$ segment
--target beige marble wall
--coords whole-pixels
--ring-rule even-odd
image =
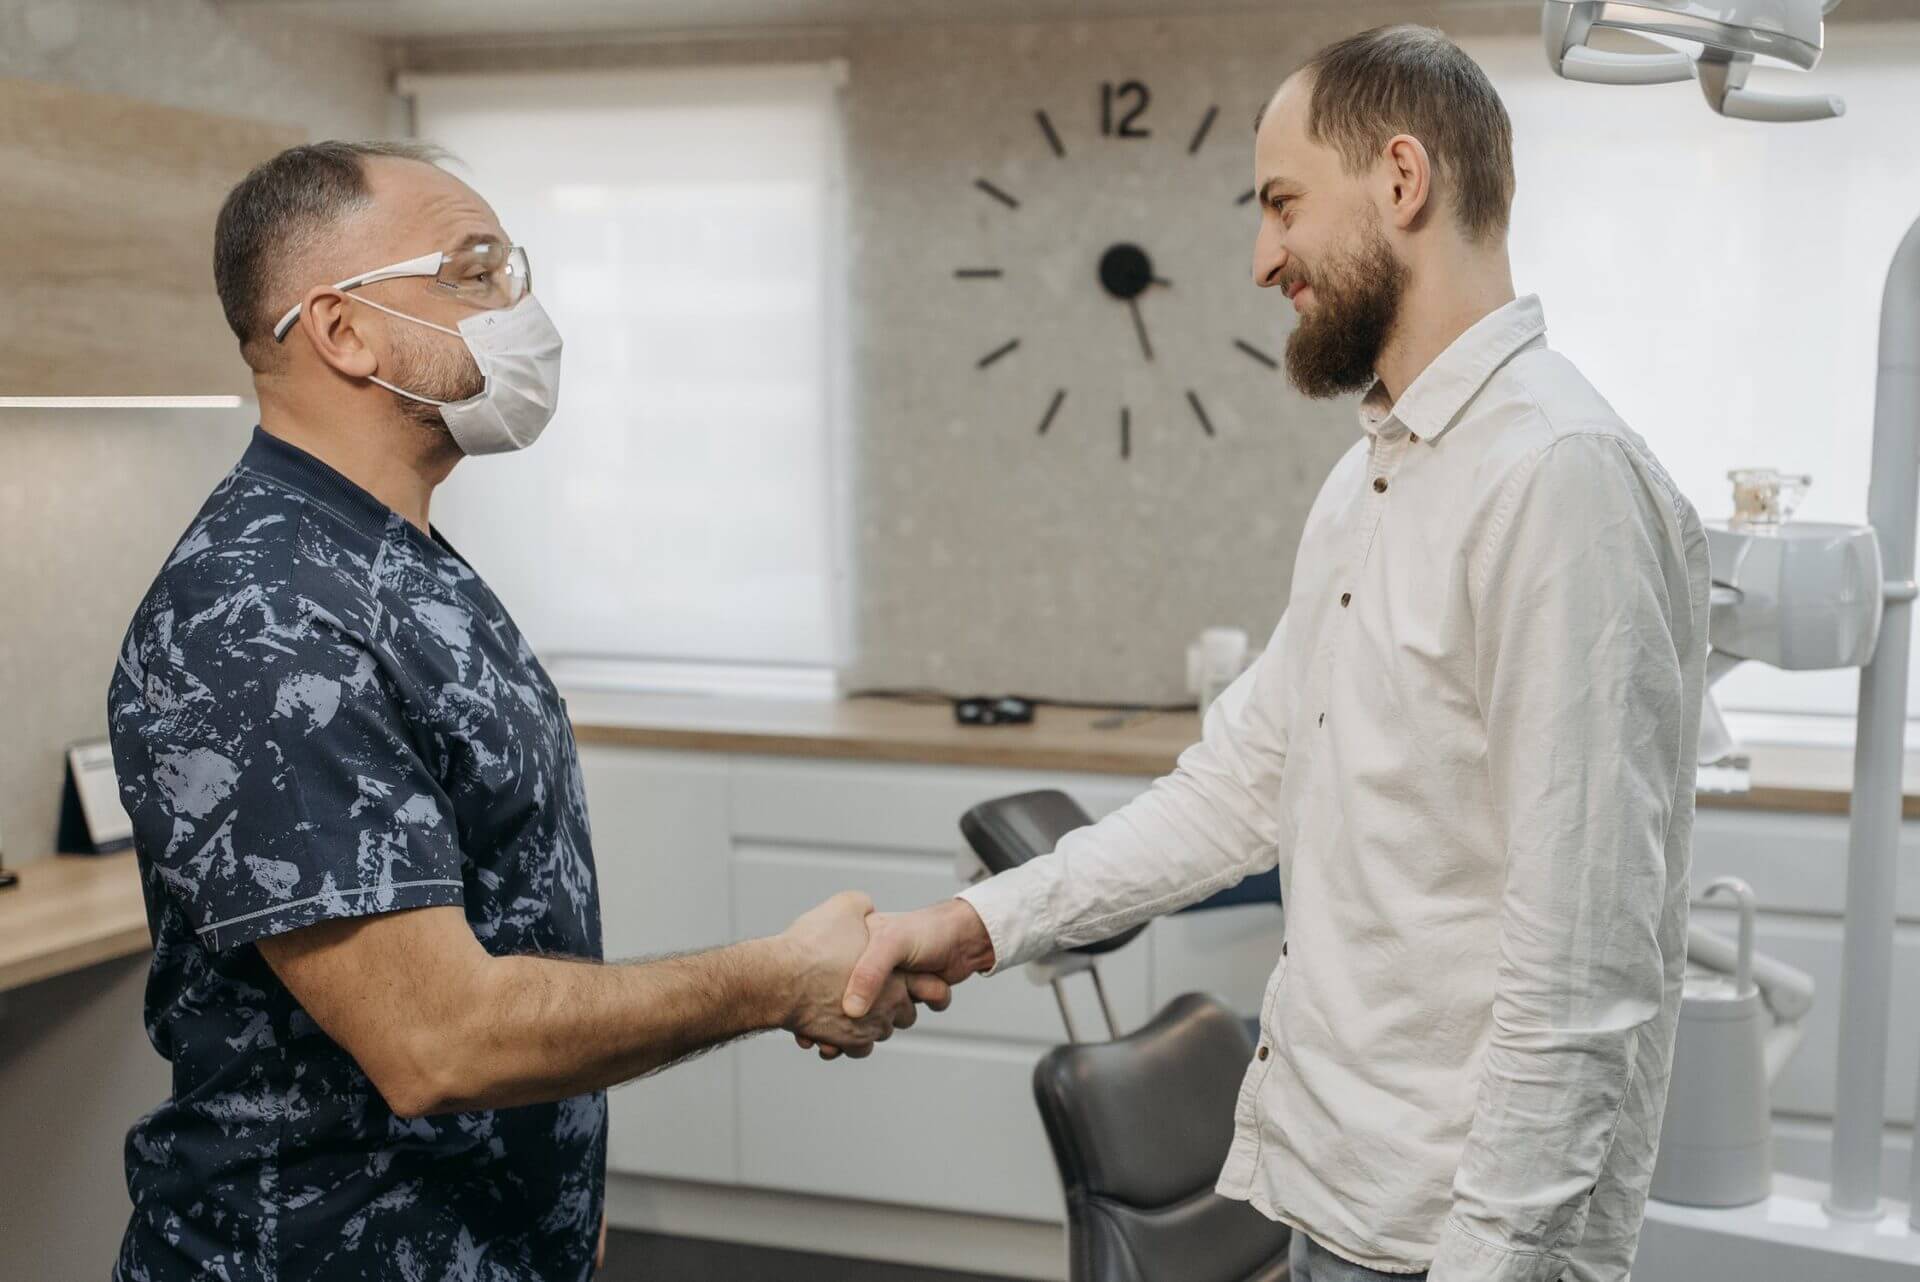
[[[1236,338],[1277,357],[1292,311],[1249,280],[1255,208],[1235,202],[1251,184],[1251,119],[1281,78],[1311,50],[1356,26],[1349,16],[1315,15],[1289,22],[1251,16],[871,32],[855,45],[848,96],[854,284],[857,533],[854,684],[1005,691],[1094,700],[1174,700],[1183,697],[1184,646],[1203,625],[1238,624],[1263,641],[1285,601],[1299,526],[1325,472],[1357,436],[1349,403],[1309,402],[1235,346]],[[1100,290],[1095,272],[1103,250],[1119,240],[1141,245],[1170,285],[1139,300],[1155,356],[1145,360],[1126,307]],[[1099,134],[1100,84],[1132,79],[1150,88],[1144,141]],[[1000,281],[956,281],[957,266],[1003,266]],[[1220,112],[1198,154],[1187,149],[1208,106]],[[1010,210],[972,185],[983,177],[1021,201]],[[1067,154],[1057,158],[1035,120],[1045,109]],[[982,371],[976,361],[1015,336],[1021,347]],[[1185,393],[1198,395],[1218,435],[1206,438]],[[1067,393],[1044,438],[1036,429],[1057,390]],[[1119,456],[1121,408],[1129,412],[1131,460]]]
[[[64,744],[105,734],[105,691],[116,647],[137,602],[172,543],[243,446],[252,411],[95,412],[0,410],[0,850],[15,861],[52,848]],[[206,0],[0,0],[0,73],[294,126],[313,136],[379,136],[389,121],[387,54],[371,41],[332,33],[294,31],[223,10]],[[205,251],[211,290],[211,226]]]

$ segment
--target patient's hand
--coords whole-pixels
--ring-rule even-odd
[[[822,1058],[864,1058],[897,1028],[911,1027],[917,1018],[916,1001],[939,1011],[950,1001],[950,987],[944,979],[930,974],[883,976],[873,999],[856,1014],[846,1010],[844,997],[856,963],[872,950],[868,924],[874,917],[870,898],[851,892],[838,895],[796,920],[779,939],[789,954],[791,997],[790,1013],[782,1022],[804,1049],[818,1048]]]
[[[872,913],[866,920],[869,939],[863,953],[852,968],[843,999],[843,1011],[849,1019],[869,1018],[872,1012],[886,1010],[904,990],[923,1001],[922,993],[938,992],[941,1000],[928,1002],[935,1010],[947,1007],[947,987],[993,967],[994,952],[990,936],[976,911],[965,900],[954,899],[907,914]],[[832,1046],[821,1046],[822,1058],[835,1058]],[[804,1036],[797,1038],[804,1049],[812,1042]]]

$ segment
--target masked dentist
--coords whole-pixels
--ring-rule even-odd
[[[1680,992],[1709,585],[1706,543],[1696,515],[1647,448],[1565,358],[1548,347],[1539,300],[1514,295],[1505,243],[1514,186],[1509,117],[1481,69],[1436,30],[1392,26],[1329,46],[1281,85],[1256,126],[1254,283],[1286,295],[1299,317],[1286,349],[1292,383],[1314,397],[1361,391],[1359,435],[1307,513],[1285,612],[1264,655],[1218,702],[1176,770],[1127,807],[1063,840],[1053,854],[912,915],[878,915],[846,1007],[858,1015],[900,965],[958,979],[1105,937],[1278,864],[1288,937],[1268,986],[1218,1190],[1294,1227],[1294,1282],[1429,1276],[1435,1282],[1622,1282],[1634,1255],[1662,1117]]]
[[[174,1070],[171,1097],[132,1128],[125,1152],[133,1211],[114,1275],[118,1282],[222,1278],[234,1282],[445,1276],[577,1282],[592,1271],[603,1224],[606,1088],[742,1034],[778,1026],[857,1057],[915,1017],[906,986],[894,979],[868,1013],[844,1016],[841,991],[867,939],[868,900],[845,894],[804,915],[780,936],[658,961],[602,965],[600,910],[579,761],[562,701],[501,603],[428,521],[430,495],[462,458],[532,445],[555,411],[563,344],[532,290],[527,261],[484,201],[415,146],[332,142],[294,148],[258,167],[229,194],[215,228],[215,285],[256,385],[261,427],[171,553],[131,623],[110,688],[110,722],[118,777],[135,832],[155,950],[145,1004],[149,1036]],[[944,982],[915,991],[944,1005]]]

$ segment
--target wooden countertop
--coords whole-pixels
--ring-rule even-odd
[[[133,851],[100,856],[59,855],[32,860],[11,868],[21,876],[18,885],[0,892],[0,993],[110,960],[146,952],[151,946],[145,906]]]
[[[800,757],[956,765],[1156,777],[1171,771],[1180,752],[1200,737],[1199,717],[1192,713],[1145,714],[1109,730],[1093,724],[1110,714],[1101,711],[1040,707],[1029,726],[963,727],[954,722],[948,705],[876,698],[820,700],[704,695],[575,692],[568,697],[578,742],[587,744]],[[1761,785],[1741,794],[1701,793],[1702,807],[1847,815],[1851,797],[1844,788]],[[1920,820],[1920,796],[1909,795],[1905,803],[1905,817]]]
[[[1199,720],[1193,713],[1139,714],[1115,729],[1097,729],[1093,723],[1112,714],[1105,711],[1041,707],[1031,725],[980,727],[957,725],[948,705],[871,698],[824,700],[582,692],[568,695],[576,736],[580,743],[737,753],[1153,776],[1169,772],[1180,752],[1199,737]]]

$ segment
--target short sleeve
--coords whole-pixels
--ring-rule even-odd
[[[464,902],[461,853],[449,801],[417,747],[401,702],[359,631],[307,597],[241,588],[190,614],[151,600],[131,631],[114,684],[110,712],[116,770],[143,864],[186,915],[203,944],[218,951],[322,921]]]

